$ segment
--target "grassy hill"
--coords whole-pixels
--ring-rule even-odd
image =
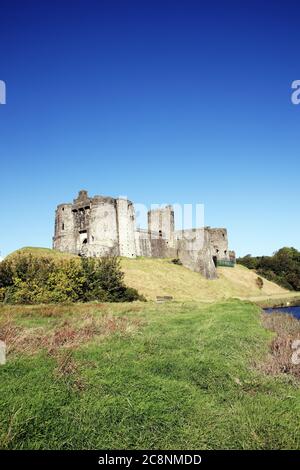
[[[46,257],[50,257],[56,259],[69,259],[74,257],[74,255],[67,253],[63,253],[49,248],[37,247],[24,247],[20,249],[13,252],[9,254],[6,258],[13,258],[17,256],[19,254],[27,254],[32,256],[41,258]]]
[[[230,268],[223,267],[218,269],[218,279],[214,280],[208,280],[197,273],[191,271],[184,267],[173,264],[170,260],[164,259],[152,259],[148,258],[126,259],[122,259],[122,267],[125,273],[125,280],[128,286],[135,286],[147,299],[154,299],[158,295],[171,295],[177,300],[215,301],[225,299],[232,297],[249,297],[254,296],[263,297],[277,295],[284,295],[290,292],[269,281],[264,280],[264,285],[261,290],[257,287],[256,282],[257,274],[240,265]]]
[[[121,263],[125,276],[125,283],[130,287],[135,288],[149,300],[155,300],[157,295],[169,295],[179,301],[198,301],[211,302],[233,298],[248,299],[257,302],[264,301],[268,304],[274,300],[289,299],[300,295],[286,290],[274,283],[264,279],[263,289],[259,289],[256,284],[257,274],[241,265],[237,265],[233,268],[218,267],[218,280],[207,280],[199,274],[191,271],[183,266],[173,264],[169,259],[138,258],[134,259],[122,258]],[[52,250],[46,248],[26,247],[9,254],[10,259],[21,253],[30,254],[35,257],[50,257],[59,260],[72,258],[73,255]]]

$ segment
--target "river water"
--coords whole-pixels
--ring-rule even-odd
[[[299,320],[300,320],[300,306],[290,306],[292,307],[287,307],[271,308],[267,308],[263,310],[267,313],[277,313],[290,314],[292,315]]]

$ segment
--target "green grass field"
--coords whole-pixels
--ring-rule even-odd
[[[300,388],[295,378],[282,374],[274,377],[261,372],[259,365],[265,361],[273,334],[262,326],[260,308],[250,303],[233,299],[217,303],[173,302],[159,305],[151,302],[127,304],[95,304],[60,306],[0,306],[1,327],[6,336],[9,349],[7,365],[0,367],[0,447],[6,449],[112,449],[116,448],[201,449],[273,449],[300,448]]]

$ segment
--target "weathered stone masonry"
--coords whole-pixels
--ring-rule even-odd
[[[136,229],[134,205],[125,198],[115,199],[111,197],[99,196],[89,197],[87,191],[81,190],[73,203],[60,204],[56,209],[55,226],[55,234],[53,238],[53,248],[63,252],[68,252],[82,256],[99,257],[107,255],[113,255],[133,258],[140,256],[162,258],[179,258],[183,265],[194,271],[198,272],[210,279],[216,278],[216,265],[218,260],[229,260],[234,257],[234,253],[228,251],[228,243],[227,230],[223,228],[212,228],[208,227],[195,229],[175,231],[174,212],[172,206],[156,209],[148,212],[148,230]]]

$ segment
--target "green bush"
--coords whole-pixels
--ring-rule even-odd
[[[25,254],[20,254],[13,259],[9,259],[0,263],[0,301],[13,304],[59,303],[64,302],[88,301],[117,302],[140,300],[145,300],[135,289],[126,287],[123,280],[124,276],[117,257],[96,259],[86,258],[55,260],[50,257],[35,257]]]

